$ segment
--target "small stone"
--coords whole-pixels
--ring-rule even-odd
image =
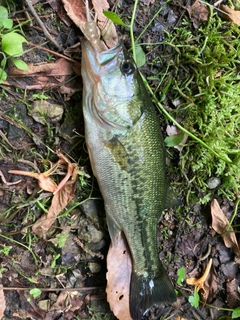
[[[215,177],[212,177],[208,179],[207,184],[207,185],[209,189],[213,189],[217,188],[220,184],[221,182],[219,178]]]
[[[94,262],[90,262],[88,265],[89,269],[91,273],[96,273],[100,272],[101,268],[101,265],[98,263]]]
[[[55,123],[61,120],[64,110],[62,105],[56,104],[51,103],[46,101],[34,101],[34,102],[31,109],[29,110],[28,114],[33,117],[35,121],[43,124],[44,125],[50,120],[51,123]]]
[[[46,300],[42,300],[38,302],[38,304],[39,308],[45,311],[49,311],[50,307],[50,300],[48,299]]]

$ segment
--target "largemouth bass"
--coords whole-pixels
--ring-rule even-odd
[[[131,253],[133,265],[130,288],[130,312],[133,320],[139,320],[148,309],[155,303],[172,302],[176,300],[174,289],[162,264],[159,260],[156,237],[157,222],[162,211],[166,206],[166,202],[168,189],[165,174],[165,155],[163,141],[154,107],[142,81],[141,77],[133,60],[121,42],[114,47],[104,51],[99,51],[97,47],[93,47],[85,38],[82,42],[83,109],[85,125],[85,136],[94,175],[97,179],[104,202],[106,212],[108,228],[113,245],[116,237],[120,232],[124,235]]]

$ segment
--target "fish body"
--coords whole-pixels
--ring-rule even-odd
[[[121,42],[111,49],[100,52],[85,39],[82,43],[83,108],[85,127],[85,136],[94,175],[97,179],[104,202],[110,236],[113,244],[120,231],[124,235],[131,253],[133,265],[130,288],[130,312],[133,319],[138,320],[155,303],[176,301],[176,297],[173,287],[158,257],[156,234],[157,222],[162,211],[166,206],[167,193],[168,189],[165,174],[165,156],[163,140],[160,132],[158,120],[153,105],[134,62]]]

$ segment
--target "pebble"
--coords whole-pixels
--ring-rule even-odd
[[[208,179],[207,184],[208,188],[211,189],[211,190],[216,188],[220,185],[221,181],[219,178],[215,177],[212,177]]]
[[[100,272],[101,268],[101,264],[94,262],[90,262],[88,265],[89,269],[91,273],[96,273]]]

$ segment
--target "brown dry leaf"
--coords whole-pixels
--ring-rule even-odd
[[[102,36],[104,36],[104,40],[107,46],[110,48],[117,44],[118,40],[117,33],[114,24],[108,21],[108,19],[103,15],[103,10],[109,10],[109,5],[107,0],[92,0],[92,4],[95,13],[97,17],[97,23],[100,30]],[[85,3],[81,0],[62,0],[65,9],[68,15],[72,20],[82,31],[84,34],[84,28],[87,20],[86,16]],[[107,30],[107,34],[105,34]]]
[[[235,259],[237,263],[240,263],[240,251],[236,237],[236,236],[233,230],[232,226],[229,226],[229,222],[228,220],[221,209],[216,199],[214,199],[211,203],[212,226],[212,227],[217,233],[221,235],[225,245],[227,248],[231,248],[235,254]]]
[[[5,307],[6,309],[6,303],[4,294],[3,287],[4,286],[0,285],[0,319],[2,319],[4,315]]]
[[[9,170],[8,172],[12,174],[28,176],[34,178],[38,180],[39,187],[44,190],[52,193],[56,191],[57,187],[56,183],[49,177],[45,174],[47,173],[38,173],[25,171],[13,170]]]
[[[204,283],[205,292],[205,296],[204,294],[201,294],[201,300],[208,303],[212,303],[213,300],[218,289],[219,278],[214,269],[215,268],[211,268],[209,274]]]
[[[14,67],[10,69],[8,78],[3,84],[9,85],[13,85],[20,88],[31,90],[38,90],[56,87],[58,86],[59,92],[70,95],[80,90],[79,79],[74,79],[69,82],[69,77],[75,73],[79,75],[81,74],[80,67],[80,63],[76,62],[72,62],[62,58],[60,58],[54,63],[45,63],[29,64],[29,69],[25,71],[18,69]]]
[[[83,28],[87,20],[86,16],[85,5],[83,0],[62,0],[62,2],[66,11],[67,14],[74,23],[81,29]]]
[[[45,214],[33,224],[32,229],[32,231],[40,237],[43,237],[55,221],[59,213],[66,207],[69,202],[73,199],[75,191],[75,184],[76,180],[70,180],[53,196],[51,205],[48,211],[49,212]]]
[[[207,294],[204,284],[209,275],[212,264],[212,259],[210,259],[203,275],[199,278],[187,278],[186,281],[187,284],[194,285],[196,287],[196,291],[199,291],[201,289],[203,290],[203,294],[206,298]]]
[[[27,70],[21,70],[15,67],[11,68],[10,73],[11,76],[18,76],[35,75],[38,73],[45,73],[45,75],[52,76],[64,76],[73,74],[73,73],[77,66],[79,69],[79,73],[77,74],[81,75],[81,70],[80,72],[81,67],[80,63],[76,62],[72,62],[67,60],[63,58],[59,58],[56,62],[52,63],[43,62],[34,64],[35,63],[29,63],[28,65],[29,69]]]
[[[234,309],[234,308],[238,307],[240,303],[239,298],[238,287],[237,280],[232,278],[228,278],[226,282],[226,287],[227,297],[226,299],[229,307]]]
[[[103,9],[107,11],[109,9],[109,5],[107,1],[108,0],[92,0],[92,3],[98,19],[98,26],[101,32],[101,35],[105,36],[104,37],[104,41],[108,47],[109,48],[113,47],[114,46],[118,43],[118,38],[117,34],[116,29],[113,23],[107,19],[103,13]]]
[[[198,29],[202,22],[208,20],[209,16],[209,12],[207,6],[199,1],[200,0],[196,0],[193,5],[186,8],[189,14],[195,28]]]
[[[220,12],[220,14],[223,18],[240,26],[240,11],[234,10],[225,5],[221,5],[219,8],[225,12]]]
[[[132,319],[130,315],[129,304],[130,278],[131,280],[132,263],[130,253],[121,233],[119,233],[114,244],[111,244],[107,257],[107,267],[108,271],[106,276],[107,278],[107,289],[106,287],[107,299],[111,309],[116,317],[120,320],[130,320]]]

